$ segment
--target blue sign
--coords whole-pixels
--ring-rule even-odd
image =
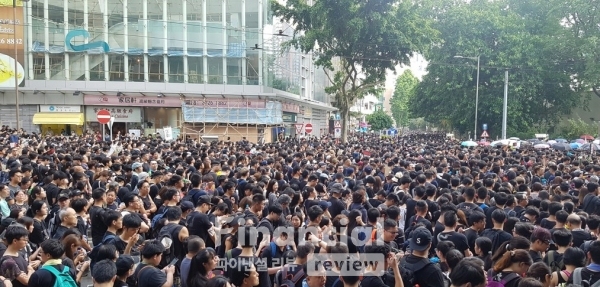
[[[488,125],[487,124],[483,124],[482,127],[482,128],[485,132],[488,128]]]
[[[48,110],[49,108],[49,111],[54,112],[55,111],[55,107],[53,106],[49,106]]]
[[[75,45],[71,43],[72,39],[76,37],[82,37],[85,39],[89,38],[90,35],[88,31],[83,29],[73,30],[69,31],[65,38],[65,42],[67,47],[73,51],[78,52],[86,51],[98,48],[102,48],[102,50],[107,54],[110,50],[109,44],[103,41],[98,41],[92,42],[86,43],[88,44]]]

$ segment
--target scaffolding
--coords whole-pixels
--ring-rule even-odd
[[[272,128],[276,128],[283,127],[282,104],[276,101],[270,101],[263,99],[251,99],[243,97],[229,98],[211,98],[206,97],[195,99],[187,99],[182,102],[183,131],[186,135],[197,139],[218,137],[219,140],[226,141],[238,141],[244,138],[252,142],[262,143],[271,141],[272,135]]]

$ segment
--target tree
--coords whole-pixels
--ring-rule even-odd
[[[455,59],[454,56],[481,57],[481,63],[479,87],[478,127],[487,122],[492,138],[501,132],[505,69],[509,69],[509,78],[507,132],[508,136],[519,132],[542,133],[558,122],[557,118],[567,114],[581,103],[581,99],[573,88],[573,76],[576,72],[571,65],[566,65],[572,58],[572,45],[568,44],[569,38],[561,25],[562,17],[553,11],[553,3],[559,0],[503,0],[491,1],[483,0],[461,1],[431,0],[432,5],[424,8],[426,16],[436,21],[434,27],[440,31],[441,41],[424,55],[430,62],[427,74],[417,88],[416,96],[409,104],[413,116],[424,117],[427,122],[437,125],[444,121],[463,134],[472,129],[475,109],[476,79],[476,61],[465,59]]]
[[[287,0],[284,5],[272,0],[271,2],[274,14],[293,24],[295,28],[293,38],[285,44],[289,47],[294,47],[304,52],[314,52],[316,58],[315,65],[322,67],[327,71],[334,71],[326,74],[332,85],[325,90],[334,97],[334,104],[339,110],[342,120],[342,141],[347,141],[347,126],[349,112],[356,100],[369,93],[375,94],[385,81],[386,70],[394,70],[397,65],[408,63],[412,53],[424,51],[431,43],[436,34],[435,30],[431,29],[430,21],[421,19],[418,12],[420,5],[411,1],[383,0],[372,1],[358,0],[316,1],[311,5],[305,0]]]
[[[419,82],[417,78],[413,74],[410,70],[406,70],[397,78],[395,88],[393,95],[391,99],[391,111],[397,127],[407,127],[409,123],[410,116],[408,104],[414,96],[417,87]]]
[[[393,125],[393,119],[386,113],[381,109],[379,109],[371,114],[366,116],[366,120],[369,125],[371,125],[371,129],[377,131],[388,129],[392,127]]]
[[[598,129],[596,125],[585,123],[582,119],[578,118],[579,119],[568,119],[560,128],[560,136],[569,139],[576,139],[585,134],[593,135],[597,134]]]

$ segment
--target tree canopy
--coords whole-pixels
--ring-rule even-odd
[[[312,6],[305,0],[286,0],[284,5],[272,0],[271,4],[275,15],[280,17],[285,21],[291,22],[295,29],[293,37],[287,44],[304,52],[313,52],[316,57],[315,64],[331,72],[327,74],[332,85],[325,90],[334,97],[334,104],[339,110],[342,120],[342,141],[347,140],[347,124],[350,107],[361,97],[369,93],[375,93],[384,83],[387,70],[394,70],[398,64],[408,63],[411,55],[416,52],[422,52],[429,47],[437,33],[431,26],[429,20],[421,18],[418,12],[421,6],[411,1],[383,0],[353,0],[315,1]]]
[[[501,128],[505,70],[509,70],[507,134],[514,136],[543,132],[556,123],[558,117],[568,114],[573,108],[580,104],[582,99],[574,88],[575,66],[571,64],[574,50],[573,37],[561,23],[563,14],[556,12],[555,5],[560,0],[499,0],[495,1],[479,0],[466,1],[430,0],[422,11],[425,18],[434,21],[434,28],[440,32],[440,40],[424,55],[429,61],[428,73],[418,87],[414,99],[409,102],[410,111],[414,116],[424,117],[426,121],[438,125],[443,122],[450,123],[453,128],[464,133],[472,128],[475,109],[476,79],[476,61],[454,58],[458,55],[466,57],[481,57],[479,92],[478,127],[487,122],[492,137],[500,134]]]
[[[393,95],[391,99],[391,109],[392,115],[397,127],[406,127],[409,125],[410,113],[408,104],[414,97],[416,89],[419,83],[418,79],[414,76],[411,70],[406,70],[397,78]]]
[[[388,129],[392,127],[393,127],[393,121],[391,117],[381,109],[378,109],[378,110],[369,115],[366,116],[366,120],[369,125],[371,125],[371,129],[377,131]]]

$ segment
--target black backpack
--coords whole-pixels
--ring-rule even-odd
[[[287,272],[289,268],[289,265],[283,265],[281,271],[281,275],[282,281],[279,285],[279,287],[295,287],[297,282],[298,282],[303,279],[305,274],[303,268],[299,269],[296,274],[290,274]]]
[[[168,224],[163,226],[158,233],[157,240],[166,248],[162,255],[161,261],[159,265],[159,269],[166,267],[172,260],[176,258],[175,250],[175,246],[173,236],[175,236],[173,231],[177,231],[177,234],[181,230],[180,226],[175,224]],[[176,264],[176,268],[177,266],[180,264]]]
[[[418,281],[416,274],[421,270],[433,264],[429,259],[422,258],[418,263],[412,264],[407,263],[405,258],[402,258],[400,265],[400,271],[404,286],[407,287],[411,287],[416,286]]]
[[[564,259],[563,255],[558,253],[557,251],[551,250],[552,251],[548,251],[546,258],[546,265],[549,266],[552,272],[557,272],[565,269]],[[560,259],[557,263],[556,259],[556,255],[560,255]]]

